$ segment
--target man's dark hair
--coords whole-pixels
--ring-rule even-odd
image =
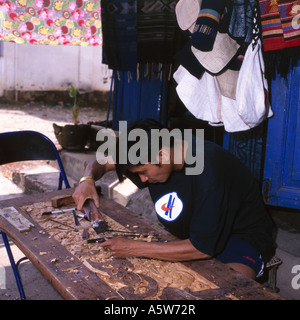
[[[141,129],[145,131],[147,135],[148,139],[148,161],[151,162],[151,152],[152,148],[151,137],[151,131],[155,129],[157,130],[168,129],[166,126],[164,126],[159,122],[153,119],[147,118],[148,119],[138,120],[130,124],[128,128],[127,137],[127,150],[123,150],[123,152],[126,152],[127,160],[125,164],[120,164],[119,161],[120,156],[119,151],[120,151],[119,144],[119,139],[117,140],[116,161],[116,172],[121,183],[124,179],[124,175],[128,176],[132,174],[128,171],[132,166],[141,165],[143,163],[137,164],[131,164],[128,158],[128,152],[130,149],[137,141],[128,141],[128,136],[131,131],[135,129]],[[162,146],[162,140],[160,136],[159,145],[159,150]],[[175,144],[172,138],[170,142],[170,148]],[[141,156],[138,153],[137,156]]]

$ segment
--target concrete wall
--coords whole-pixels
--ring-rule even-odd
[[[64,46],[44,45],[22,44],[18,44],[7,42],[1,42],[0,59],[0,96],[4,96],[9,92],[13,92],[16,98],[19,92],[26,91],[63,91],[71,83],[78,89],[85,92],[100,91],[108,91],[110,87],[110,72],[106,66],[102,64],[102,47]]]

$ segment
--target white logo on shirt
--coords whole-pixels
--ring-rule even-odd
[[[155,206],[156,213],[162,218],[167,221],[172,221],[176,220],[182,211],[183,207],[183,205],[182,200],[178,197],[176,192],[172,192],[167,194],[166,194],[156,201]]]

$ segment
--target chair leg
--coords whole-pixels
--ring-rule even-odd
[[[23,287],[21,281],[20,276],[18,271],[17,266],[14,260],[14,259],[10,246],[7,236],[4,232],[1,231],[2,236],[6,249],[14,274],[17,285],[19,292],[20,296],[22,300],[26,299]]]

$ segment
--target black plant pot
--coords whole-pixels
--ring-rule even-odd
[[[89,139],[91,127],[90,125],[86,124],[70,125],[60,126],[54,123],[53,124],[54,132],[57,139],[62,148],[72,151],[83,151]]]

